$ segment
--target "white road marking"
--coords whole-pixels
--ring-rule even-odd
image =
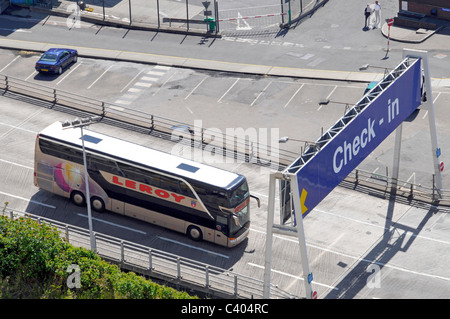
[[[36,204],[50,208],[55,209],[56,209],[56,206],[46,204],[33,200],[28,199],[23,197],[11,194],[3,192],[0,192],[0,194],[5,195],[5,196],[14,198],[22,200],[28,202]]]
[[[111,69],[113,65],[110,65],[95,81],[86,89],[89,89],[96,83]]]
[[[240,79],[241,78],[237,78],[236,80],[229,88],[219,99],[219,100],[216,102],[221,103],[221,101],[225,96],[237,83]]]
[[[205,252],[209,254],[210,254],[229,259],[229,256],[218,253],[201,248],[191,245],[186,244],[181,242],[170,239],[164,237],[158,236],[159,239],[177,244],[193,249],[194,249]]]
[[[145,235],[147,234],[146,232],[142,231],[132,228],[121,225],[107,221],[103,220],[98,218],[92,217],[92,221],[93,220],[103,223],[113,226],[121,228],[135,232]],[[77,215],[81,217],[88,218],[88,216],[83,214],[78,213]]]

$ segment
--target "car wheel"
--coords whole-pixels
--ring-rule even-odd
[[[76,54],[73,59],[73,62],[76,63],[77,62],[77,58],[78,58]]]
[[[71,200],[75,205],[80,206],[84,206],[86,203],[84,194],[78,191],[73,191],[71,194]]]
[[[189,238],[195,241],[199,241],[202,240],[203,237],[202,232],[198,227],[194,226],[190,226],[187,231],[187,234]]]
[[[63,69],[61,68],[63,67],[59,67],[58,69],[58,73],[59,75],[62,74]]]

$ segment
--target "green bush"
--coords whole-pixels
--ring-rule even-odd
[[[114,298],[127,299],[179,299],[196,298],[174,289],[156,284],[131,272],[123,272],[115,265],[108,263],[89,250],[72,246],[59,236],[58,232],[54,227],[25,218],[13,220],[0,215],[0,298],[35,298],[58,299],[63,298],[86,299],[110,299]],[[69,274],[67,270],[70,265],[77,265],[80,269],[80,288],[68,288],[67,281]]]

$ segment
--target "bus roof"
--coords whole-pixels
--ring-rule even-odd
[[[242,175],[180,157],[156,150],[131,142],[126,141],[115,137],[84,129],[83,130],[86,151],[92,150],[111,155],[113,157],[140,164],[186,178],[191,178],[199,181],[205,183],[225,189],[230,188],[243,178]],[[43,129],[38,135],[48,137],[73,144],[81,146],[80,130],[76,128],[62,128],[62,122],[56,122]]]

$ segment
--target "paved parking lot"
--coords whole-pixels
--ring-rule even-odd
[[[304,220],[310,268],[314,275],[313,288],[321,298],[448,298],[450,277],[448,266],[448,256],[441,253],[448,250],[449,241],[448,230],[450,221],[448,210],[427,205],[420,206],[397,203],[344,188],[338,187]],[[268,169],[246,163],[215,163],[219,167],[244,174],[248,178],[251,193],[260,197],[262,202],[262,208],[256,208],[255,201],[251,201],[252,219],[251,230],[248,240],[232,250],[206,242],[194,243],[183,235],[113,213],[93,213],[93,223],[94,231],[120,238],[230,270],[259,280],[263,279],[268,185]],[[30,103],[1,96],[2,116],[0,123],[0,145],[4,151],[0,155],[0,203],[9,202],[10,207],[77,226],[87,228],[86,209],[72,204],[66,199],[38,189],[32,184],[35,135],[45,126],[58,120],[70,119],[72,115]],[[305,295],[297,240],[292,237],[275,235],[274,240],[272,275],[272,283],[287,291],[300,297]],[[100,123],[92,126],[91,129],[165,151],[173,147],[173,143],[154,137]]]
[[[303,141],[314,141],[343,115],[346,107],[351,106],[362,97],[366,84],[273,77],[254,76],[177,68],[161,65],[153,65],[81,58],[61,75],[38,74],[34,69],[34,65],[40,55],[31,52],[2,50],[0,54],[0,74],[9,75],[20,79],[115,104],[120,109],[132,109],[179,121],[193,126],[195,122],[200,120],[203,128],[216,128],[226,133],[227,129],[248,128],[262,129],[272,133],[274,128],[279,137],[289,136],[290,142],[276,145],[276,147],[298,153],[304,145]],[[427,112],[420,111],[413,121],[405,123],[403,132],[401,180],[430,187],[432,183],[431,152],[429,148],[428,119]],[[448,123],[445,108],[450,98],[450,89],[445,87],[434,87],[434,96],[438,129],[438,140],[445,160],[445,149],[450,149]],[[363,162],[359,168],[376,174],[389,174],[392,164],[393,136],[389,138]],[[272,145],[279,140],[260,135],[260,143]],[[450,183],[444,178],[444,189],[450,189]],[[332,101],[327,105],[320,105],[319,102],[325,99]],[[447,176],[445,169],[443,175]]]

